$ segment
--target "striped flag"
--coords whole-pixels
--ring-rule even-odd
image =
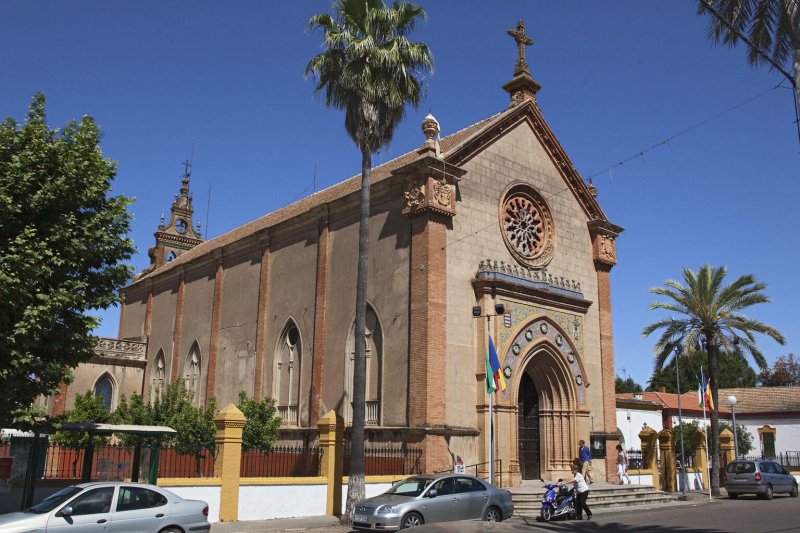
[[[705,379],[702,366],[701,367],[701,374],[698,387],[698,408],[702,408],[704,404],[705,383]]]
[[[714,404],[712,395],[711,382],[711,378],[709,378],[706,383],[705,398],[706,407],[710,410],[714,410]]]
[[[505,393],[506,385],[497,354],[491,336],[489,338],[489,352],[487,360],[487,393],[496,392],[498,389]]]

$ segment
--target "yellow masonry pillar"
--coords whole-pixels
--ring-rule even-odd
[[[641,442],[642,456],[642,469],[651,472],[653,481],[653,485],[656,489],[660,489],[660,480],[658,466],[658,448],[657,435],[656,431],[649,427],[644,429],[638,434]]]
[[[662,489],[666,492],[676,492],[677,488],[675,455],[674,442],[674,436],[671,429],[663,429],[658,435],[659,444],[661,452],[661,462],[663,470],[663,480]]]
[[[215,440],[217,450],[214,467],[214,475],[221,479],[219,520],[222,522],[238,520],[238,506],[240,479],[240,468],[242,441],[242,434],[246,419],[243,413],[234,404],[229,404],[214,417],[214,422],[217,429]]]
[[[723,467],[735,459],[733,434],[729,429],[725,428],[720,433],[720,462],[721,468]]]
[[[703,490],[708,490],[709,486],[710,472],[708,465],[707,457],[706,436],[705,431],[699,427],[692,437],[692,446],[694,450],[694,455],[693,460],[695,471],[700,472],[702,477]]]
[[[344,444],[344,423],[341,417],[331,410],[318,421],[320,447],[322,450],[321,473],[327,480],[326,515],[335,516],[341,516],[342,500],[343,466]]]

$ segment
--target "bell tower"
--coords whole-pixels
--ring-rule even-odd
[[[148,252],[151,262],[148,268],[143,271],[141,275],[148,273],[175,259],[188,250],[203,242],[199,222],[194,226],[193,215],[192,196],[189,191],[189,187],[191,163],[187,160],[183,163],[185,170],[181,180],[181,187],[171,206],[169,221],[165,223],[165,219],[163,213],[157,230],[154,234],[156,242],[155,246],[149,248]]]

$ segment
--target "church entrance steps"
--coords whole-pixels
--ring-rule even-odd
[[[588,503],[593,512],[614,509],[659,506],[678,502],[678,494],[661,492],[651,486],[643,485],[616,485],[600,483],[593,483],[590,488],[590,495]],[[539,515],[542,498],[546,490],[542,482],[526,482],[522,487],[509,488],[515,507],[515,515],[519,514],[527,518],[534,518]]]

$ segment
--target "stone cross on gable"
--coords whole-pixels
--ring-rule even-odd
[[[523,21],[519,20],[516,29],[511,29],[507,30],[508,35],[512,36],[518,45],[518,54],[515,66],[515,75],[525,72],[528,73],[528,65],[526,59],[526,52],[525,47],[533,44],[533,40],[525,33],[525,26]]]
[[[190,160],[186,160],[182,163],[185,168],[185,176],[187,176],[191,175],[190,170],[191,166],[192,166],[191,162],[188,161]]]

